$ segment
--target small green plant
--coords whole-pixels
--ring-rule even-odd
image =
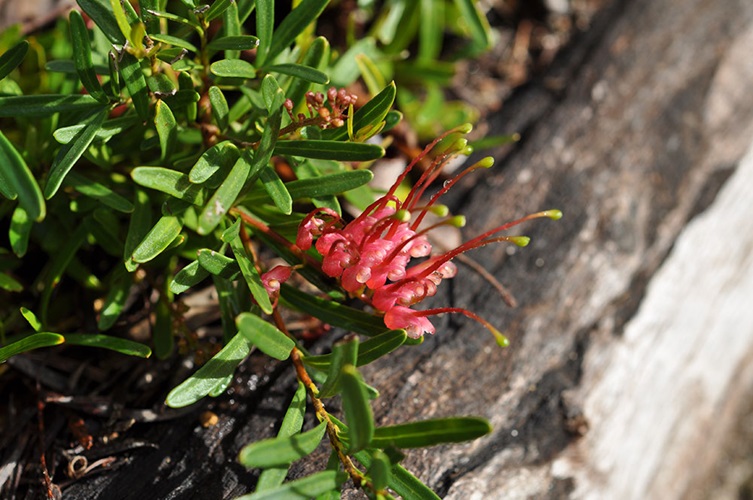
[[[528,238],[498,234],[523,221],[538,217],[560,218],[558,210],[538,213],[491,230],[444,254],[434,255],[426,234],[437,225],[463,226],[464,218],[450,215],[438,198],[465,174],[491,166],[489,157],[466,169],[426,201],[421,199],[448,159],[470,152],[465,137],[471,127],[458,126],[440,135],[417,156],[385,194],[369,189],[370,163],[385,155],[379,139],[402,119],[393,109],[397,86],[385,82],[368,101],[330,83],[350,62],[332,57],[328,41],[314,35],[313,25],[327,7],[328,0],[301,0],[284,19],[276,19],[273,0],[217,0],[209,6],[192,1],[141,0],[136,7],[119,0],[78,0],[79,8],[49,32],[20,42],[7,35],[0,63],[0,213],[8,228],[7,247],[0,248],[0,286],[8,304],[29,304],[33,310],[2,307],[0,362],[28,350],[65,343],[110,349],[134,356],[173,356],[181,318],[180,295],[210,283],[217,291],[223,332],[222,349],[167,395],[167,405],[180,408],[225,393],[238,365],[255,349],[277,360],[290,360],[300,382],[275,438],[248,444],[238,458],[245,467],[263,469],[254,493],[242,498],[304,498],[334,495],[348,478],[372,498],[437,498],[434,493],[400,465],[401,449],[472,440],[491,431],[485,419],[465,416],[377,427],[370,403],[379,394],[362,379],[357,369],[403,346],[419,345],[426,333],[435,333],[429,316],[457,312],[477,320],[492,332],[500,346],[508,342],[500,332],[470,311],[454,308],[414,309],[456,272],[451,259],[473,248],[504,240],[524,247]],[[129,291],[139,281],[154,291],[151,347],[105,333],[112,328],[125,309]],[[282,314],[289,308],[351,333],[333,344],[330,354],[311,355]],[[56,290],[67,283],[100,297],[96,333],[66,332],[69,310],[85,305]],[[326,438],[333,453],[326,470],[286,483],[290,463],[309,455]],[[405,195],[397,192],[419,161],[429,165]],[[308,406],[314,410],[319,425],[303,431],[303,416]],[[326,405],[333,396],[342,397],[342,413],[334,414]],[[341,196],[361,212],[351,217],[341,209]],[[428,228],[421,224],[430,212],[441,221]],[[353,300],[371,306],[369,313],[348,303]]]

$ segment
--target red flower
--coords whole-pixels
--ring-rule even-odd
[[[500,232],[530,219],[545,217],[556,219],[561,218],[561,212],[554,210],[536,213],[492,229],[444,254],[431,256],[432,247],[425,235],[432,229],[441,225],[463,226],[466,220],[462,217],[447,217],[435,225],[422,230],[420,226],[429,211],[444,217],[448,214],[445,206],[435,204],[440,196],[445,193],[463,176],[479,168],[489,168],[494,160],[486,158],[468,168],[448,182],[424,204],[419,204],[420,199],[429,185],[440,175],[443,166],[448,159],[468,150],[467,141],[460,136],[470,131],[470,127],[460,127],[444,134],[428,146],[406,168],[386,194],[367,207],[355,220],[346,223],[331,209],[319,208],[306,215],[299,227],[295,244],[303,250],[308,250],[316,239],[315,247],[322,256],[322,271],[330,277],[338,279],[345,290],[368,303],[384,314],[385,325],[392,329],[405,329],[409,337],[416,338],[435,331],[427,316],[450,312],[463,314],[480,322],[492,332],[500,343],[506,343],[506,339],[490,324],[469,311],[457,308],[441,308],[421,311],[410,308],[435,294],[443,279],[453,278],[458,271],[451,260],[460,254],[493,242],[507,241],[524,247],[530,239],[522,236],[496,236]],[[417,163],[428,155],[433,148],[435,157],[403,201],[395,195],[398,187]],[[426,257],[424,261],[411,266],[411,260]]]

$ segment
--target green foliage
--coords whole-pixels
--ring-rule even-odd
[[[0,55],[0,214],[8,219],[8,248],[0,248],[0,294],[33,302],[39,316],[21,307],[7,302],[0,307],[0,362],[30,350],[60,345],[106,349],[130,356],[166,358],[174,354],[182,294],[213,285],[217,293],[223,334],[214,355],[167,395],[166,404],[177,409],[225,392],[237,368],[254,350],[295,365],[300,384],[275,437],[245,446],[238,457],[243,466],[263,469],[254,493],[241,498],[300,498],[337,496],[341,484],[350,476],[371,498],[389,498],[387,487],[406,498],[436,498],[432,492],[398,464],[402,456],[396,449],[472,440],[490,431],[487,422],[472,418],[444,419],[379,428],[374,421],[370,401],[379,394],[364,381],[357,368],[377,360],[404,345],[420,343],[403,330],[386,328],[383,316],[342,304],[348,294],[321,270],[321,255],[296,246],[297,227],[314,206],[342,216],[339,195],[362,209],[379,196],[367,186],[373,176],[367,167],[386,153],[380,135],[395,126],[403,116],[391,108],[397,103],[421,133],[434,134],[472,116],[472,111],[457,105],[458,113],[447,113],[441,90],[453,73],[452,65],[441,60],[445,31],[459,34],[469,41],[464,56],[486,49],[490,43],[488,27],[473,0],[437,1],[389,0],[382,12],[363,7],[372,21],[368,34],[339,52],[314,30],[320,16],[334,6],[327,0],[302,0],[281,20],[273,0],[192,2],[79,0],[67,21],[31,41],[3,38]],[[352,333],[325,355],[312,356],[288,330],[278,308],[287,308]],[[154,286],[151,347],[112,334],[125,311],[136,282]],[[327,469],[301,479],[285,481],[290,464],[309,455],[326,440],[334,457]],[[85,308],[98,315],[98,332],[68,332],[68,311]],[[373,97],[338,105],[337,90],[361,77]],[[99,310],[53,292],[62,285],[84,288],[101,299]],[[270,255],[285,260],[298,278],[285,284],[273,275]],[[325,408],[322,400],[340,396],[345,424]],[[317,425],[303,432],[308,397],[317,419]],[[417,55],[405,60],[401,54],[416,41]]]

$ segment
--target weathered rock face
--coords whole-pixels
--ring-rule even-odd
[[[383,422],[464,414],[488,416],[496,429],[491,436],[468,445],[409,452],[406,466],[448,498],[690,498],[731,497],[753,468],[735,457],[750,457],[750,400],[753,384],[753,310],[751,306],[753,242],[753,152],[745,156],[753,141],[753,4],[747,0],[708,1],[698,0],[613,0],[594,20],[594,27],[579,38],[540,82],[527,85],[490,123],[496,133],[522,132],[523,139],[512,151],[499,151],[499,165],[453,192],[456,212],[469,216],[468,236],[534,210],[560,208],[566,215],[560,222],[539,221],[522,229],[534,239],[528,248],[513,253],[501,245],[480,250],[472,256],[512,289],[521,307],[509,310],[481,278],[464,268],[436,300],[477,312],[510,334],[512,347],[500,351],[485,331],[470,321],[447,316],[435,337],[369,367],[365,378],[382,392],[375,414]],[[204,431],[192,417],[153,427],[148,438],[161,443],[160,453],[134,454],[133,462],[110,474],[84,480],[66,490],[70,498],[136,498],[149,492],[159,498],[227,498],[245,492],[255,478],[234,462],[237,451],[247,441],[267,436],[292,382],[273,371],[261,397],[249,401],[240,397],[221,414],[221,425]]]

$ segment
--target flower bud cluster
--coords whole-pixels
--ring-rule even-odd
[[[348,92],[342,88],[338,89],[334,87],[330,87],[326,93],[308,91],[305,95],[305,99],[309,114],[308,118],[304,113],[299,113],[296,118],[293,114],[295,103],[289,99],[284,102],[284,106],[292,121],[302,123],[311,118],[318,117],[324,120],[323,127],[340,127],[344,125],[349,110],[357,101],[357,95]]]

